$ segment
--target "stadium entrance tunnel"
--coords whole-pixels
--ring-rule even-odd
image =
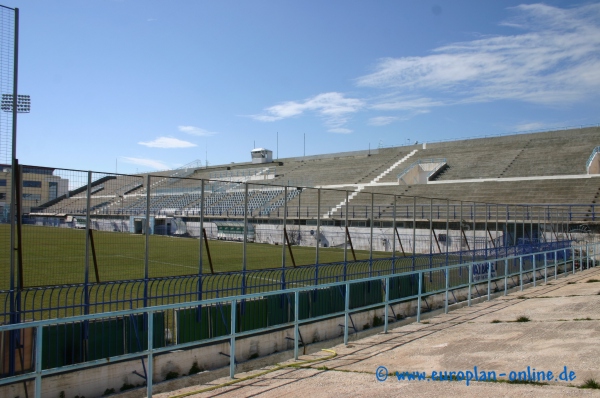
[[[131,216],[129,224],[130,228],[130,233],[139,234],[145,234],[145,227],[146,221],[145,223],[146,218],[142,216],[143,217],[135,216]],[[153,234],[155,229],[155,217],[149,217],[149,234]]]

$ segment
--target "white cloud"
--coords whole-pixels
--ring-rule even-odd
[[[211,132],[195,126],[178,126],[179,131],[192,135],[199,136],[211,136],[219,133],[215,132]]]
[[[348,134],[352,133],[352,130],[345,128],[333,128],[328,130],[328,132],[330,132],[340,134]]]
[[[316,95],[301,102],[291,101],[286,102],[266,108],[265,113],[258,115],[251,115],[256,120],[267,122],[271,122],[301,115],[305,112],[312,111],[325,119],[325,123],[331,130],[338,129],[348,121],[349,115],[357,112],[365,106],[365,101],[355,98],[346,98],[343,94],[336,92],[329,92]]]
[[[185,148],[198,146],[196,144],[189,142],[170,137],[160,137],[152,141],[146,142],[138,142],[138,144],[143,145],[148,147],[159,148]]]
[[[369,119],[368,124],[374,126],[382,126],[390,124],[395,121],[398,120],[398,117],[390,116],[381,116],[379,117],[374,117]]]
[[[358,78],[356,82],[360,86],[399,90],[405,95],[418,92],[433,93],[444,100],[431,100],[430,107],[460,102],[480,102],[507,99],[554,105],[581,101],[597,94],[600,84],[600,4],[585,5],[577,8],[562,9],[542,4],[519,5],[511,9],[516,15],[502,24],[522,31],[515,35],[486,37],[478,40],[456,43],[434,49],[431,55],[416,57],[386,58],[379,61],[373,73]],[[405,109],[412,104],[401,101],[376,105],[375,109]]]
[[[148,167],[156,170],[160,170],[171,169],[168,165],[160,161],[149,159],[142,158],[126,157],[120,157],[124,162],[137,165]]]

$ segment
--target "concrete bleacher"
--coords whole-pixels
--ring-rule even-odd
[[[432,143],[354,152],[279,159],[271,163],[259,166],[249,162],[155,173],[151,173],[151,212],[170,211],[198,214],[203,207],[208,215],[219,216],[244,217],[243,182],[248,182],[248,208],[252,217],[278,217],[285,203],[301,218],[317,218],[317,190],[311,187],[335,188],[339,191],[322,189],[320,214],[326,218],[340,218],[347,190],[352,197],[350,206],[370,206],[370,192],[478,202],[517,204],[529,203],[542,204],[571,204],[594,205],[600,198],[600,178],[581,178],[586,172],[586,162],[600,140],[600,127]],[[92,184],[91,203],[95,214],[144,214],[146,207],[146,175],[132,176],[114,176],[97,184]],[[447,168],[426,184],[398,185],[398,175],[413,163],[434,158],[446,158]],[[86,192],[81,192],[41,207],[45,213],[81,213],[87,202]],[[215,183],[206,181],[204,203],[201,203],[201,179],[209,179],[211,175],[256,175],[261,166],[275,169],[271,179],[260,180],[240,179]],[[391,203],[390,197],[376,195],[375,206],[382,207],[387,214]],[[291,187],[285,199],[283,188],[286,184]],[[295,187],[309,187],[299,191]],[[399,197],[398,201],[412,200]]]

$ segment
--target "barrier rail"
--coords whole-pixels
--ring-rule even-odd
[[[551,275],[556,279],[560,273],[567,274],[596,266],[596,258],[600,244],[596,244],[502,257],[485,262],[477,261],[385,275],[370,276],[349,281],[325,283],[318,286],[288,287],[284,290],[278,290],[156,306],[139,309],[125,310],[0,326],[0,332],[21,333],[25,329],[34,330],[34,364],[21,374],[0,378],[0,386],[35,379],[35,397],[41,397],[43,377],[126,360],[146,359],[146,387],[147,397],[152,395],[153,356],[166,352],[205,344],[229,341],[230,375],[233,379],[235,372],[235,344],[237,339],[285,328],[294,328],[294,358],[298,360],[299,336],[299,327],[304,324],[337,317],[344,317],[344,344],[348,343],[351,313],[384,307],[384,334],[388,331],[390,305],[417,299],[416,321],[420,322],[422,313],[421,302],[427,297],[437,294],[444,294],[444,311],[449,312],[449,294],[458,289],[468,289],[467,305],[471,305],[473,298],[473,289],[479,293],[478,286],[486,286],[485,297],[490,301],[492,284],[503,279],[505,296],[508,289],[509,281],[517,277],[520,291],[524,288],[524,279],[529,278],[534,287],[542,277],[545,284]],[[172,345],[162,344],[160,332],[165,311],[197,310],[201,320],[202,315],[208,313],[208,309],[218,307],[221,311],[225,330],[213,335],[179,341]],[[96,329],[108,322],[124,322],[128,319],[135,334],[142,333],[137,346],[127,352],[114,355],[96,355],[90,354],[90,336],[99,334]],[[55,348],[61,326],[65,330],[82,331],[84,338],[88,338],[88,351],[79,362],[59,364],[49,362],[48,345]],[[253,327],[246,316],[252,303],[259,303],[262,300],[288,301],[287,313],[291,314],[266,327]],[[301,308],[302,298],[327,291],[340,293],[343,300],[343,309],[340,304],[326,313],[307,313],[306,308]],[[355,291],[362,286],[367,286],[377,293],[362,300],[357,301]],[[402,296],[402,278],[418,281],[416,290],[412,289]],[[466,266],[468,278],[458,278],[458,272]],[[509,263],[519,263],[519,270],[511,273]],[[435,274],[438,284],[426,284]],[[52,340],[53,332],[56,339]]]

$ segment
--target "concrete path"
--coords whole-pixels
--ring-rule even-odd
[[[154,396],[159,397],[273,397],[384,396],[430,397],[435,396],[479,397],[483,396],[528,397],[600,396],[600,390],[577,388],[590,378],[600,382],[600,267],[543,283],[536,287],[430,318],[419,324],[415,323],[393,329],[387,334],[382,333],[331,348],[332,352],[324,351],[301,357],[298,362],[292,361],[246,373],[236,374],[236,383],[229,385],[232,379],[222,378],[209,383]],[[455,379],[483,372],[489,378],[496,376],[496,382],[471,381],[443,381],[433,380],[440,374],[450,376],[450,371]],[[400,380],[396,373],[407,378],[405,372],[425,372],[425,380]],[[535,380],[546,379],[539,383],[508,383],[512,373],[513,377],[525,376]],[[377,381],[376,372],[380,366],[386,367],[388,378],[384,381]],[[527,317],[529,322],[515,322],[520,317]],[[378,374],[382,380],[386,372],[381,368]],[[552,372],[552,381],[548,380],[548,372]],[[560,380],[561,374],[568,379]]]

